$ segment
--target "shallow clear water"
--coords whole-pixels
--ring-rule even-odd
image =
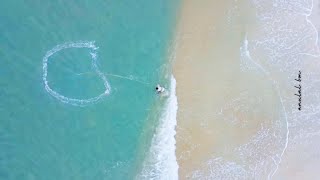
[[[100,0],[92,1],[13,1],[5,0],[0,7],[0,135],[0,179],[130,179],[137,174],[147,147],[140,142],[150,142],[151,138],[147,136],[156,124],[150,122],[156,122],[150,114],[156,105],[156,96],[152,90],[154,85],[158,82],[165,82],[167,49],[172,31],[177,2],[168,0],[160,1],[104,1]],[[56,46],[69,42],[79,41],[95,41],[97,60],[96,64],[110,85],[111,93],[100,99],[83,107],[57,99],[46,91],[43,80],[43,59],[47,52]],[[47,80],[50,88],[59,94],[69,98],[84,99],[96,97],[105,91],[104,82],[94,69],[92,62],[92,49],[86,48],[68,48],[57,52],[48,58],[47,69],[48,67]]]

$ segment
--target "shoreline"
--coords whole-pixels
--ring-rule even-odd
[[[144,143],[140,149],[141,154],[143,155],[141,161],[138,162],[135,179],[151,179],[156,177],[160,179],[165,177],[169,179],[178,179],[178,167],[175,154],[176,115],[176,111],[171,109],[178,109],[176,93],[176,80],[172,73],[173,64],[175,49],[175,35],[176,25],[178,21],[178,15],[180,11],[181,4],[180,2],[176,4],[176,10],[170,23],[170,28],[167,42],[163,57],[164,62],[157,70],[161,75],[159,76],[158,83],[165,87],[168,92],[169,92],[168,97],[159,97],[157,93],[156,98],[160,98],[161,104],[159,104],[159,101],[153,105],[153,111],[149,113],[149,117],[147,117],[153,121],[146,124],[144,129],[148,129],[148,134],[152,138],[146,138],[144,133]],[[170,160],[166,159],[166,156],[170,156]],[[169,145],[170,150],[167,149]]]
[[[160,112],[159,123],[155,130],[150,144],[150,148],[147,153],[141,169],[142,169],[137,176],[136,179],[154,179],[152,178],[161,179],[178,179],[178,169],[179,167],[176,160],[175,151],[175,145],[176,141],[175,138],[176,130],[175,132],[176,124],[176,115],[178,107],[176,93],[176,80],[172,75],[170,81],[169,97],[165,99],[165,104],[163,110]]]
[[[281,110],[282,101],[278,98],[278,93],[268,76],[258,68],[255,63],[247,59],[252,57],[248,54],[251,49],[246,46],[251,36],[247,37],[247,32],[254,31],[256,23],[253,17],[255,13],[247,2],[241,2],[229,1],[220,3],[209,1],[196,2],[185,0],[182,6],[177,31],[177,46],[174,64],[174,74],[177,80],[177,94],[179,106],[177,115],[176,154],[179,166],[179,175],[180,179],[197,178],[224,178],[226,171],[230,171],[229,177],[237,178],[241,173],[241,177],[250,177],[248,170],[248,162],[259,163],[254,159],[263,156],[267,156],[267,152],[273,152],[277,154],[282,145],[282,135],[285,129],[274,130],[274,123],[272,119],[279,121],[282,117]],[[270,128],[280,139],[271,146],[260,149],[257,155],[251,157],[247,155],[239,156],[245,150],[248,154],[252,153],[252,142]],[[271,171],[273,167],[269,165],[261,169],[261,176],[268,176],[267,171]],[[268,139],[264,143],[274,143]],[[268,164],[274,163],[268,159]],[[244,51],[243,56],[240,51]]]
[[[177,30],[178,38],[178,47],[176,51],[176,58],[174,68],[174,74],[177,80],[177,93],[179,105],[177,124],[177,147],[176,154],[179,164],[179,175],[181,174],[182,179],[189,176],[213,156],[225,156],[224,149],[228,142],[232,142],[233,137],[237,139],[233,147],[240,142],[245,141],[246,137],[240,138],[236,138],[236,128],[220,121],[217,113],[224,103],[234,98],[236,94],[242,91],[243,87],[235,87],[235,90],[228,88],[240,83],[234,82],[234,75],[231,71],[236,72],[237,64],[240,63],[238,50],[244,37],[244,29],[246,28],[228,21],[228,14],[225,14],[230,7],[231,1],[220,3],[210,1],[194,2],[186,0],[183,3]],[[223,136],[223,130],[230,134],[227,136]],[[256,132],[254,129],[244,137]],[[237,9],[236,11],[229,14],[236,13]],[[253,123],[252,127],[256,126]]]
[[[265,2],[248,3],[243,1],[212,2],[208,1],[195,2],[190,0],[183,0],[176,35],[177,46],[175,50],[174,73],[177,80],[177,95],[179,106],[177,115],[176,154],[179,166],[179,179],[223,179],[227,177],[231,179],[273,178],[316,177],[316,172],[315,168],[318,163],[310,157],[316,155],[316,149],[311,148],[319,134],[316,129],[319,125],[314,118],[309,115],[317,113],[313,107],[320,107],[316,90],[319,74],[316,68],[320,64],[315,59],[319,59],[319,33],[320,25],[317,20],[320,16],[319,11],[320,2],[314,2],[312,11],[308,17],[309,7],[301,9],[292,4]],[[302,111],[297,111],[295,92],[293,80],[298,70],[302,71],[303,91]],[[312,123],[305,125],[306,119]],[[287,29],[282,25],[288,22]],[[298,36],[293,36],[291,32],[295,32]],[[300,156],[303,152],[304,158]]]

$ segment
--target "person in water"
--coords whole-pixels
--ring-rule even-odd
[[[159,83],[156,87],[156,92],[159,94],[164,92],[165,90],[165,88],[160,86]]]

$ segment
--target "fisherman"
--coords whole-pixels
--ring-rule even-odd
[[[157,84],[156,88],[155,88],[157,93],[160,94],[164,92],[165,90],[165,88],[160,86],[161,85]]]

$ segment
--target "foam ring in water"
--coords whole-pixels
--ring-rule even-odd
[[[80,42],[71,42],[59,45],[56,46],[47,52],[43,59],[43,79],[45,88],[48,93],[60,101],[64,103],[70,104],[76,106],[86,106],[97,102],[109,95],[111,91],[111,88],[105,76],[99,69],[97,65],[97,55],[96,50],[99,48],[94,45],[94,42],[86,41],[82,41]],[[92,98],[84,99],[69,98],[62,95],[52,89],[51,88],[48,83],[47,79],[48,63],[49,58],[54,54],[60,51],[69,48],[87,48],[92,50],[92,52],[90,52],[92,60],[92,66],[95,71],[103,81],[104,82],[105,90],[103,93],[97,96]]]

